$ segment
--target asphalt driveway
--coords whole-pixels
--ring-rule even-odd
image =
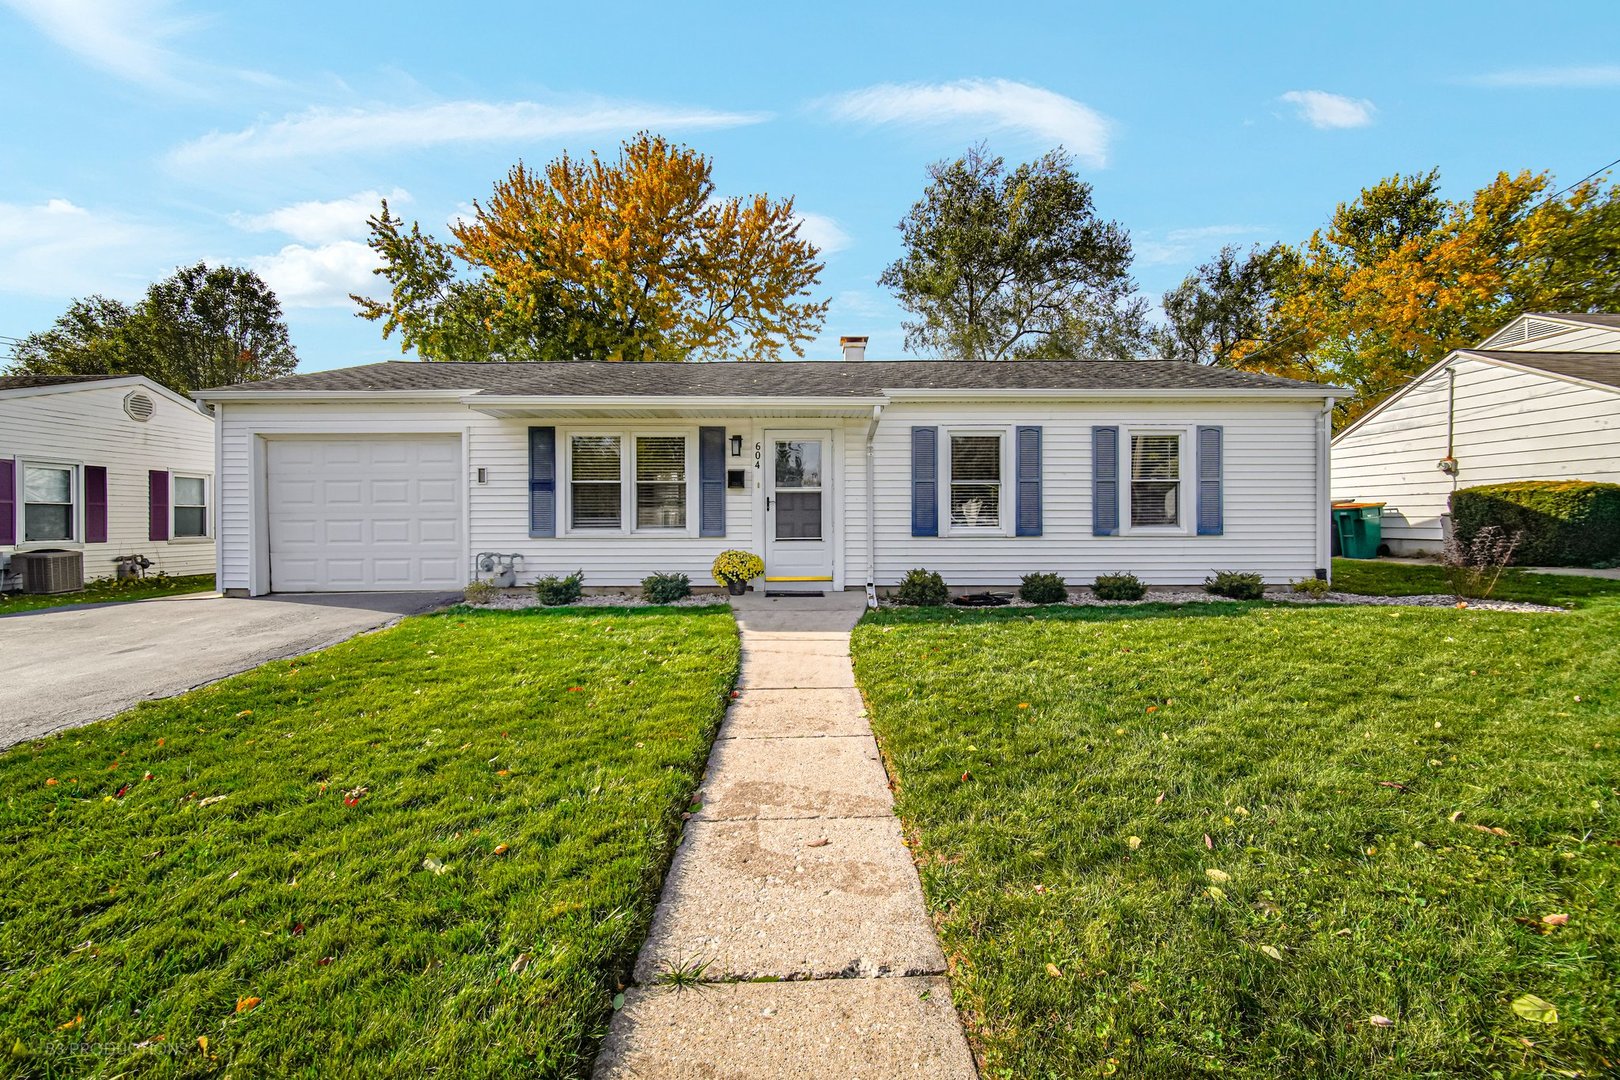
[[[209,594],[76,608],[41,610],[0,617],[0,653],[5,666],[0,678],[0,747],[113,715],[143,700],[169,696],[273,660],[312,651],[460,598],[438,593],[278,595],[238,600]]]

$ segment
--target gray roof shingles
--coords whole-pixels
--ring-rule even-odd
[[[903,361],[803,361],[748,363],[613,363],[609,362],[479,363],[395,361],[291,376],[206,391],[209,397],[227,398],[234,392],[408,391],[467,390],[490,395],[672,397],[871,397],[891,389],[1003,390],[1218,390],[1329,389],[1315,384],[1267,375],[1170,361],[1026,361],[1004,362]]]
[[[1620,313],[1529,313],[1529,317],[1538,317],[1610,328],[1620,328]]]
[[[1620,353],[1570,352],[1551,352],[1528,350],[1466,350],[1466,354],[1517,365],[1620,389]]]

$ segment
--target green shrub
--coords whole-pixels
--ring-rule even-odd
[[[920,568],[907,571],[893,594],[893,599],[900,604],[914,606],[939,606],[948,603],[949,592],[940,574]]]
[[[669,604],[688,597],[691,593],[691,586],[689,576],[683,573],[655,573],[643,579],[641,586],[641,592],[644,599],[654,604]]]
[[[1140,600],[1146,593],[1146,585],[1132,573],[1117,573],[1097,575],[1091,588],[1098,599],[1112,601],[1129,601]]]
[[[1058,604],[1068,602],[1068,593],[1066,583],[1061,575],[1054,573],[1032,573],[1022,577],[1019,592],[1020,599],[1033,604]]]
[[[1296,580],[1292,584],[1292,592],[1309,596],[1313,598],[1321,598],[1331,591],[1332,587],[1329,581],[1318,578],[1313,577]]]
[[[1450,496],[1454,536],[1467,545],[1483,527],[1495,526],[1507,535],[1520,537],[1513,558],[1516,565],[1584,566],[1620,561],[1620,484],[1573,481],[1531,481],[1462,488]]]
[[[578,600],[582,594],[583,570],[577,570],[572,574],[560,578],[554,575],[543,577],[536,581],[534,588],[537,597],[543,606],[561,606],[570,604]]]
[[[467,585],[464,590],[464,602],[473,605],[483,605],[491,602],[499,595],[500,590],[489,581],[481,580],[475,580]]]
[[[1265,585],[1262,575],[1256,573],[1229,571],[1220,571],[1206,579],[1204,587],[1210,593],[1237,600],[1256,600],[1263,597]]]

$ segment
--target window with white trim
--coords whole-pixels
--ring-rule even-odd
[[[24,463],[22,491],[23,513],[23,538],[24,542],[69,541],[74,540],[76,470],[74,466],[44,463]]]
[[[1131,432],[1129,440],[1129,491],[1130,523],[1133,528],[1181,527],[1181,469],[1182,439],[1179,432]]]
[[[635,439],[635,525],[637,529],[684,529],[686,525],[687,471],[686,466],[686,438],[679,435],[638,435]]]
[[[620,529],[622,525],[622,438],[617,435],[572,435],[570,443],[570,529]]]
[[[190,476],[175,474],[172,479],[172,537],[177,539],[194,538],[205,538],[208,534],[208,524],[207,479],[201,476]]]
[[[1001,529],[1003,436],[998,432],[984,433],[952,433],[949,438],[949,522],[952,529]]]

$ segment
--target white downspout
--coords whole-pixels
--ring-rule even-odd
[[[866,507],[866,601],[869,608],[875,609],[878,605],[875,589],[875,534],[876,530],[875,463],[874,438],[885,407],[880,404],[874,406],[866,434],[865,443],[866,481],[865,485]]]
[[[1335,399],[1330,396],[1325,398],[1317,420],[1317,486],[1319,501],[1317,529],[1317,564],[1326,571],[1327,580],[1331,581],[1331,538],[1332,522],[1330,456],[1331,450],[1331,420]]]

